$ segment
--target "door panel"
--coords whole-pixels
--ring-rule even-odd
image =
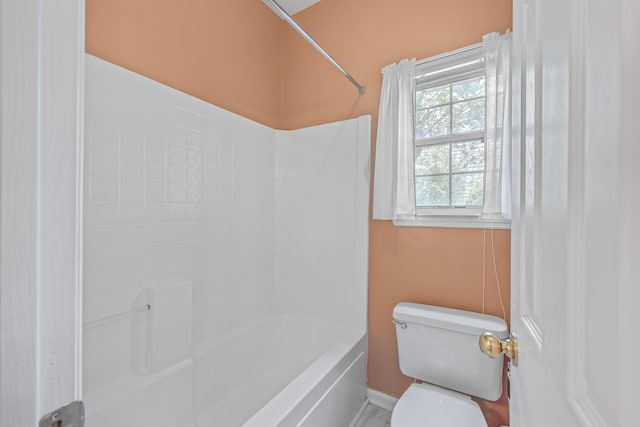
[[[513,133],[514,137],[514,204],[512,236],[512,329],[520,341],[520,365],[512,368],[511,406],[512,426],[633,426],[631,395],[637,394],[632,386],[638,382],[638,368],[629,354],[637,354],[639,333],[629,323],[635,306],[640,302],[637,288],[640,254],[638,226],[631,212],[637,212],[640,191],[631,188],[630,182],[640,182],[637,109],[632,102],[638,95],[638,21],[640,8],[628,0],[578,0],[563,2],[551,0],[519,0],[514,3]]]

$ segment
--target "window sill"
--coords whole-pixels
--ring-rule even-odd
[[[393,220],[394,226],[411,227],[424,227],[447,228],[495,229],[511,229],[511,221],[499,219],[481,219],[475,216],[419,216],[414,219]]]

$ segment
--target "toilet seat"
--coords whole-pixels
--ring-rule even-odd
[[[391,427],[487,427],[486,421],[478,404],[465,395],[428,384],[421,384],[413,383],[398,400],[392,413],[391,422]]]

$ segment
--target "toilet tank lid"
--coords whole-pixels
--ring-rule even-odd
[[[506,322],[502,319],[495,316],[443,307],[404,302],[395,305],[393,312],[393,318],[398,321],[432,326],[480,335],[485,332],[491,332],[503,339],[508,338],[508,330]]]

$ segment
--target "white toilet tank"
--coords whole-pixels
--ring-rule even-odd
[[[492,332],[503,340],[509,336],[506,322],[498,317],[448,308],[403,302],[395,306],[393,316],[397,334],[400,368],[405,375],[466,394],[494,401],[500,398],[502,391],[503,356],[492,360],[479,349],[479,336],[485,332]]]

